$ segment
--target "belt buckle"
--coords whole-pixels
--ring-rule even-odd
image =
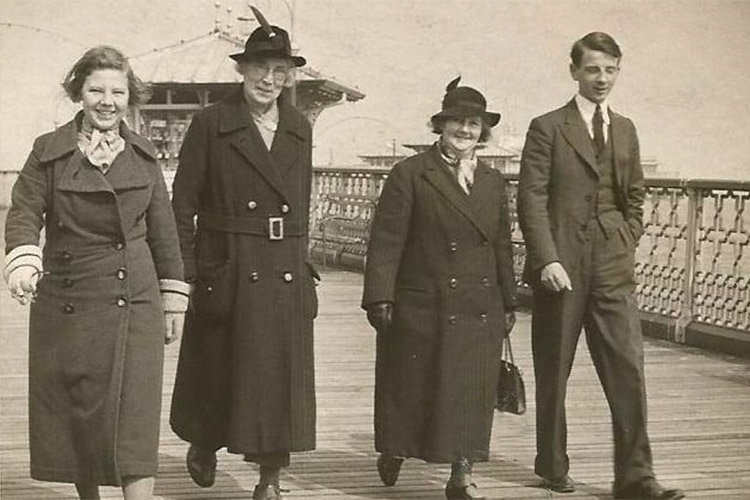
[[[268,217],[269,240],[275,241],[284,239],[284,221],[283,217]]]

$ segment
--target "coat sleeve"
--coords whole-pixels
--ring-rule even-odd
[[[179,240],[180,249],[184,265],[185,279],[192,282],[197,274],[195,256],[195,238],[196,230],[195,217],[200,209],[201,191],[208,167],[209,132],[204,115],[200,113],[193,118],[185,137],[179,155],[179,162],[173,185],[173,198],[172,202]]]
[[[513,250],[511,236],[511,225],[509,211],[507,189],[507,184],[500,171],[495,171],[500,179],[500,188],[499,192],[500,196],[499,212],[498,216],[499,224],[494,246],[498,278],[506,311],[510,311],[516,308],[516,284],[513,266]]]
[[[552,167],[554,124],[536,118],[530,124],[522,154],[519,179],[518,196],[518,216],[525,243],[527,268],[535,272],[539,270],[548,263],[559,260],[551,230],[548,208],[549,191]]]
[[[409,228],[414,200],[412,181],[405,164],[398,164],[391,170],[377,204],[371,229],[367,252],[362,307],[365,308],[371,304],[384,301],[393,302],[395,298],[395,288],[397,276],[403,252],[409,233]]]
[[[150,247],[156,270],[159,279],[183,280],[184,276],[175,222],[165,181],[158,166],[154,165],[154,186],[150,203],[146,213],[147,233],[147,240]]]
[[[21,171],[12,189],[11,196],[11,205],[6,218],[5,233],[6,253],[21,245],[39,245],[41,229],[44,225],[44,217],[47,207],[47,166],[39,161],[39,152],[43,150],[41,140],[37,139],[32,150]]]
[[[627,188],[627,207],[626,222],[633,240],[636,244],[644,232],[643,223],[643,205],[645,196],[644,177],[640,157],[639,143],[635,126],[629,121],[632,128],[633,140],[632,150],[629,152],[633,162],[633,166]]]

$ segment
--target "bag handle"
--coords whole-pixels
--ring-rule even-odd
[[[503,360],[507,359],[511,364],[515,364],[514,361],[511,345],[510,336],[505,334],[503,341],[503,345],[501,357]],[[507,358],[505,357],[507,352]]]

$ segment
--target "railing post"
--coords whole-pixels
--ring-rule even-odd
[[[698,237],[698,210],[701,193],[701,188],[691,188],[688,182],[686,188],[688,200],[687,213],[687,229],[685,251],[685,277],[683,283],[683,294],[679,317],[677,319],[675,327],[675,336],[674,341],[685,344],[686,340],[686,327],[693,319],[695,315],[694,306],[694,295]]]

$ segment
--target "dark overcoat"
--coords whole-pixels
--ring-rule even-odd
[[[280,101],[278,126],[270,152],[263,141],[240,89],[235,94],[195,115],[186,135],[173,187],[173,203],[187,277],[196,279],[196,288],[189,310],[182,343],[171,410],[171,426],[183,440],[216,448],[226,446],[231,452],[253,454],[309,450],[315,447],[315,407],[313,341],[313,318],[318,313],[313,268],[307,264],[308,222],[312,174],[310,122],[295,109]]]
[[[515,294],[506,185],[501,173],[478,162],[474,186],[469,196],[465,194],[442,160],[437,146],[400,162],[390,172],[377,206],[368,248],[362,306],[387,300],[395,304],[393,328],[378,334],[375,399],[376,450],[398,456],[421,458],[433,462],[451,462],[463,457],[479,461],[488,459],[501,341],[504,335],[504,312],[511,310]]]
[[[183,279],[183,275],[174,220],[165,183],[151,144],[122,125],[120,131],[127,145],[104,176],[85,159],[76,144],[81,113],[77,118],[60,128],[37,139],[12,191],[12,203],[6,221],[6,243],[8,251],[20,245],[38,245],[46,217],[46,239],[43,255],[45,275],[38,283],[38,296],[30,312],[29,395],[31,477],[41,480],[119,485],[124,475],[155,476],[157,468],[165,324],[157,279]]]

